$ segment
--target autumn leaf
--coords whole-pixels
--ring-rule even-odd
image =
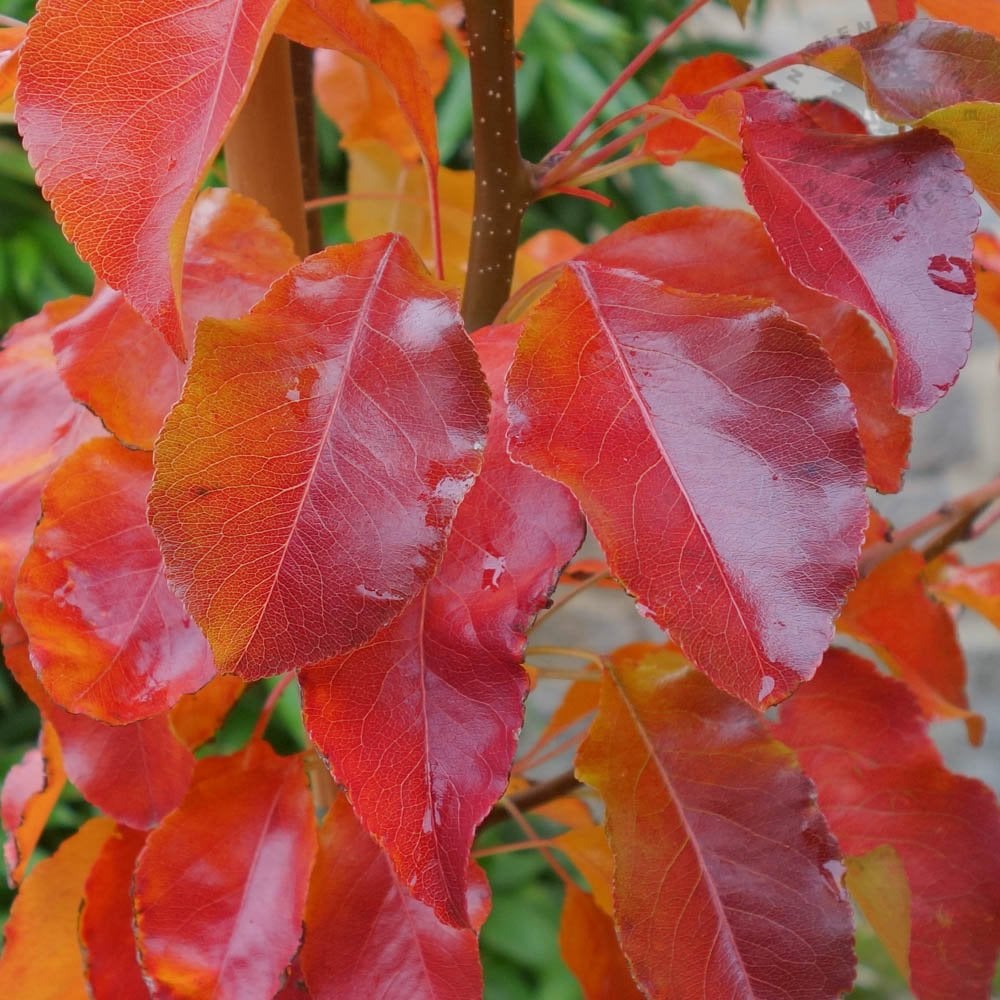
[[[916,702],[902,684],[878,674],[869,661],[834,648],[816,678],[783,707],[775,735],[795,749],[803,767],[817,785],[820,806],[844,852],[856,858],[888,843],[902,860],[911,893],[910,985],[921,1000],[950,1000],[958,996],[988,996],[1000,944],[1000,867],[995,846],[1000,840],[1000,818],[993,793],[978,781],[948,772],[926,732],[926,723]],[[888,920],[899,899],[885,895],[881,901]]]
[[[911,19],[916,16],[916,0],[869,0],[869,6],[879,23],[892,23]]]
[[[0,960],[0,996],[29,998],[33,1000],[89,1000],[83,958],[77,938],[77,921],[85,881],[99,852],[114,828],[113,822],[103,817],[89,820],[60,845],[55,854],[36,865],[26,879],[12,906],[5,928],[5,945]]]
[[[0,114],[11,114],[14,109],[14,92],[19,61],[27,26],[23,24],[6,24],[0,27]]]
[[[57,464],[82,442],[103,432],[99,420],[71,399],[57,372],[50,337],[52,328],[80,310],[87,301],[80,296],[48,303],[38,315],[13,326],[6,334],[0,354],[0,451],[0,605],[12,612],[15,581],[21,563],[31,544],[32,534],[39,517],[42,487]]]
[[[945,566],[929,585],[930,590],[938,599],[959,604],[972,609],[1000,629],[1000,562],[975,566],[957,564]]]
[[[208,638],[219,669],[250,680],[302,666],[364,643],[403,610],[437,567],[454,514],[480,467],[489,401],[474,350],[463,329],[454,295],[429,278],[411,248],[398,236],[387,236],[361,244],[329,248],[290,271],[242,321],[202,321],[184,394],[169,415],[154,452],[156,470],[149,502],[150,520],[163,552],[167,576]]]
[[[161,0],[127,5],[114,0],[44,0],[30,26],[20,62],[16,118],[26,149],[41,186],[68,238],[102,281],[122,292],[131,306],[162,333],[174,353],[183,360],[186,352],[177,303],[186,230],[198,188],[246,95],[271,33],[288,0],[213,0],[193,7],[187,0]]]
[[[1000,39],[1000,11],[993,0],[919,0],[923,9],[934,18],[966,25],[979,31],[987,32]]]
[[[609,916],[613,916],[612,885],[614,874],[614,859],[603,827],[593,824],[568,830],[553,838],[552,844],[572,862],[588,884],[594,903]]]
[[[43,723],[37,746],[29,748],[18,762],[7,771],[0,793],[0,818],[5,836],[3,848],[8,884],[13,888],[20,883],[46,823],[66,782],[57,735],[51,725]]]
[[[214,736],[228,713],[245,690],[245,682],[232,675],[216,675],[209,683],[197,691],[182,697],[169,713],[171,727],[182,742],[192,749],[199,747]]]
[[[842,867],[837,846],[816,806],[813,789],[787,749],[769,737],[758,714],[720,692],[672,652],[637,645],[613,653],[605,675],[599,714],[577,758],[577,774],[600,792],[606,808],[606,823],[615,863],[614,900],[619,939],[639,984],[648,995],[680,1000],[710,997],[753,998],[786,996],[789,982],[804,996],[835,996],[851,987],[854,970],[850,908],[837,880]]]
[[[314,90],[320,107],[339,127],[342,145],[349,147],[358,140],[372,139],[388,144],[406,163],[420,159],[420,146],[402,110],[392,83],[374,63],[351,57],[350,50],[321,49],[316,52],[314,66]],[[426,78],[426,85],[432,98],[439,94],[448,78],[451,63],[444,41],[444,28],[438,15],[428,7],[389,0],[376,6],[372,10],[396,28],[412,47]]]
[[[98,854],[83,889],[83,906],[80,914],[79,931],[80,943],[84,950],[87,981],[94,1000],[146,1000],[150,995],[138,962],[133,924],[132,881],[137,858],[146,841],[146,833],[119,826],[111,833]]]
[[[300,755],[278,758],[266,743],[257,742],[233,757],[205,759],[185,801],[149,836],[139,857],[134,878],[135,924],[141,965],[156,997],[273,996],[280,984],[282,973],[297,950],[308,882],[316,847],[315,819]]]
[[[800,110],[782,94],[748,94],[744,132],[744,190],[788,268],[804,284],[844,300],[871,314],[887,333],[895,350],[894,400],[905,414],[929,409],[954,382],[969,352],[975,284],[972,266],[972,239],[980,212],[950,142],[925,128],[881,138],[829,134],[803,124]]]
[[[59,466],[46,485],[42,500],[43,514],[18,579],[16,602],[19,619],[28,636],[32,661],[49,695],[62,709],[113,724],[130,723],[165,712],[183,695],[204,686],[216,673],[206,640],[166,583],[162,557],[146,518],[146,500],[152,480],[152,461],[148,453],[131,451],[107,437],[85,443]]]
[[[755,705],[779,701],[815,669],[832,635],[832,619],[852,581],[865,518],[862,462],[851,404],[820,344],[774,306],[760,300],[683,293],[631,271],[582,260],[570,264],[556,286],[530,313],[508,379],[512,455],[569,486],[579,500],[615,574],[637,599],[644,613],[665,628],[714,683]]]
[[[591,896],[569,885],[564,898],[559,936],[560,950],[564,961],[579,981],[585,1000],[641,1000],[643,994],[635,984],[619,945],[612,919],[598,907]]]
[[[993,234],[980,232],[976,236],[974,247],[974,261],[976,269],[977,298],[976,303],[976,310],[1000,333],[1000,241]]]
[[[6,622],[4,629],[4,661],[21,687],[58,734],[66,776],[92,804],[123,824],[139,829],[152,828],[178,805],[186,792],[194,767],[194,756],[175,736],[164,715],[127,725],[113,726],[79,715],[70,714],[53,703],[42,686],[29,660],[26,637],[14,622]]]
[[[583,525],[577,504],[565,488],[510,460],[505,449],[506,416],[503,401],[503,375],[510,363],[518,331],[517,327],[486,327],[474,339],[493,394],[493,407],[482,473],[459,509],[441,566],[424,591],[396,621],[361,648],[300,673],[306,728],[338,781],[344,784],[360,819],[385,850],[404,885],[444,921],[460,927],[467,924],[465,880],[474,831],[505,788],[522,720],[526,681],[521,665],[527,628],[557,582],[560,570],[582,542]]]
[[[996,210],[1000,210],[1000,141],[996,138],[1000,125],[1000,103],[966,102],[932,112],[920,120],[918,124],[936,130],[950,139],[963,162],[967,173],[987,202]]]
[[[54,327],[53,340],[60,374],[73,396],[93,411],[116,437],[128,446],[151,450],[169,408],[178,400],[189,364],[179,360],[158,333],[129,306],[121,293],[106,287],[99,288],[84,309]],[[185,352],[191,351],[196,323],[204,318],[237,319],[262,297],[270,284],[298,262],[290,239],[266,211],[250,199],[219,188],[202,191],[193,208],[183,261],[181,315]]]
[[[889,844],[883,844],[856,858],[845,858],[846,869],[845,882],[850,895],[872,926],[896,966],[906,980],[910,980],[909,955],[911,922],[910,907],[910,891],[904,866],[897,852]]]
[[[870,484],[884,494],[900,489],[910,447],[910,419],[898,413],[892,403],[892,360],[865,319],[846,303],[808,288],[791,275],[779,257],[760,222],[747,212],[697,207],[655,213],[625,225],[583,251],[583,257],[613,267],[627,267],[679,289],[708,294],[722,287],[730,293],[770,299],[820,339],[854,403]]]
[[[895,674],[911,688],[930,718],[960,718],[965,720],[971,742],[981,743],[984,724],[982,717],[970,711],[966,690],[966,668],[954,621],[945,607],[929,595],[923,580],[925,563],[920,554],[912,550],[904,550],[874,568],[852,591],[837,624],[840,631],[869,645]]]
[[[460,929],[440,922],[432,909],[411,895],[399,881],[389,861],[353,815],[349,802],[342,796],[333,803],[320,829],[320,844],[305,910],[305,937],[300,962],[310,994],[318,1000],[389,1000],[408,996],[425,1000],[479,1000],[483,987],[476,932],[488,913],[488,886],[482,873],[475,869],[471,881],[469,908],[474,926]]]

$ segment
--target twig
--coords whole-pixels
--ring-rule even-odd
[[[506,799],[502,799],[490,812],[479,826],[480,830],[504,821],[510,816],[505,802],[513,802],[516,808],[522,812],[527,812],[548,802],[573,793],[581,784],[571,769],[550,779],[532,784],[530,787]]]
[[[262,739],[275,709],[283,693],[295,678],[295,672],[289,672],[280,678],[269,693],[256,722],[251,738],[251,742]]]
[[[319,190],[319,164],[315,120],[315,110],[313,94],[313,50],[306,46],[292,42],[290,46],[290,55],[297,130],[304,200],[308,206],[309,201],[317,197]],[[316,253],[324,247],[321,217],[317,215],[309,215],[306,221],[310,253]]]
[[[610,570],[605,570],[595,573],[553,602],[550,607],[537,616],[531,628],[536,628],[578,596],[596,584],[610,578]]]
[[[575,883],[564,867],[556,858],[550,847],[546,845],[539,844],[538,848],[539,852],[562,882],[568,887],[575,887]],[[512,799],[503,799],[501,803],[521,830],[529,837],[534,838],[536,833],[521,811]]]

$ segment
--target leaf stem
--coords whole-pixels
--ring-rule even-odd
[[[567,887],[576,887],[575,883],[564,867],[555,856],[552,850],[547,844],[539,843],[538,850],[554,872]],[[527,820],[520,808],[516,804],[512,798],[501,799],[501,805],[506,809],[510,816],[523,832],[530,838],[536,838],[536,832]]]
[[[388,200],[415,203],[422,206],[426,204],[426,198],[417,196],[393,192],[350,192],[341,194],[313,198],[305,202],[305,208],[307,212],[312,212],[324,207],[348,203],[354,200]]]
[[[536,619],[532,627],[536,628],[578,596],[593,586],[610,578],[611,574],[609,568],[598,572],[594,573],[586,579],[552,603],[550,607],[540,614]]]
[[[462,308],[466,326],[471,331],[492,322],[509,295],[523,215],[534,196],[533,173],[520,155],[515,93],[514,0],[467,0],[465,5],[472,91],[475,186],[474,212],[466,282]]]
[[[603,670],[604,662],[602,657],[591,651],[572,647],[550,646],[535,646],[525,649],[525,657],[531,657],[541,655],[548,655],[568,657],[591,663]]]
[[[480,825],[481,830],[508,819],[508,810],[504,802],[513,802],[516,808],[523,813],[574,792],[582,785],[571,769],[552,778],[533,784],[528,788],[503,800],[493,808]]]
[[[891,537],[873,545],[863,553],[859,561],[859,577],[866,576],[882,563],[935,529],[944,526],[953,527],[964,524],[965,526],[958,536],[948,539],[944,547],[933,553],[939,555],[954,543],[970,538],[975,518],[987,507],[1000,498],[1000,475],[983,485],[963,495],[948,501],[910,524],[891,533]]]
[[[801,50],[781,56],[730,79],[717,84],[703,91],[703,95],[710,95],[723,91],[740,89],[748,84],[756,82],[767,75],[800,63],[802,58]]]
[[[695,0],[691,4],[653,38],[627,65],[579,121],[549,153],[543,162],[548,161],[569,149],[597,117],[603,109],[636,73],[686,21],[711,0]]]
[[[269,693],[260,713],[249,741],[254,742],[263,738],[266,728],[281,697],[295,677],[294,672],[288,672],[279,679]]]
[[[525,850],[551,846],[552,842],[550,839],[531,839],[505,844],[501,844],[473,850],[472,857],[476,859]]]

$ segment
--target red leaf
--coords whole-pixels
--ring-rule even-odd
[[[184,238],[198,186],[220,148],[227,129],[246,94],[274,26],[288,0],[214,0],[194,6],[187,0],[162,0],[123,4],[117,0],[46,0],[31,23],[21,60],[16,114],[18,125],[44,194],[77,251],[111,287],[121,290],[130,304],[163,335],[178,358],[187,356],[175,296],[180,290]]]
[[[561,954],[566,964],[579,981],[585,1000],[640,1000],[643,996],[632,977],[618,942],[613,921],[599,908],[590,895],[570,885],[567,889],[563,905],[559,937]]]
[[[112,438],[100,438],[82,445],[51,475],[43,495],[43,515],[19,576],[16,596],[19,619],[28,636],[32,661],[49,695],[62,708],[113,724],[134,722],[166,711],[183,695],[204,686],[216,674],[207,642],[166,583],[162,558],[146,518],[145,505],[153,473],[150,454],[128,450]]]
[[[89,1000],[83,962],[77,935],[77,925],[83,886],[98,853],[114,827],[108,819],[96,818],[88,821],[62,844],[53,856],[42,861],[31,870],[13,904],[5,930],[5,944],[0,960],[0,997],[36,1000]]]
[[[796,766],[790,752],[765,734],[760,716],[720,692],[670,652],[638,645],[617,651],[607,667],[598,717],[578,757],[578,774],[599,790],[606,805],[606,824],[615,860],[614,900],[619,937],[637,979],[648,995],[679,1000],[713,998],[787,998],[791,983],[799,996],[835,996],[852,985],[853,971],[851,912],[838,882],[839,852],[814,801],[812,785]]]
[[[849,597],[838,623],[839,630],[871,646],[887,664],[916,694],[925,712],[932,718],[960,718],[965,719],[971,741],[978,744],[982,740],[983,718],[970,712],[966,691],[966,668],[954,622],[947,609],[928,594],[922,578],[925,566],[923,558],[913,550],[905,550],[881,564],[859,582]]]
[[[397,997],[424,1000],[479,1000],[483,987],[475,929],[458,929],[439,922],[432,909],[410,895],[394,874],[389,861],[357,821],[346,798],[341,797],[333,803],[320,829],[320,845],[305,912],[306,933],[300,960],[310,994],[318,1000],[389,1000]],[[488,886],[476,868],[469,908],[476,928],[482,924],[488,910]]]
[[[756,705],[777,702],[813,672],[832,636],[832,619],[851,583],[866,515],[861,454],[851,404],[818,342],[773,306],[759,300],[681,293],[635,273],[588,262],[575,262],[530,315],[508,378],[513,456],[566,483],[579,498],[614,573],[640,601],[646,614],[667,630],[716,684]]]
[[[281,32],[299,43],[318,48],[335,49],[372,66],[391,89],[402,113],[413,133],[433,182],[438,166],[438,156],[433,84],[410,40],[393,22],[381,16],[374,5],[338,0],[292,0],[279,26]]]
[[[32,533],[39,517],[41,489],[56,465],[80,443],[103,432],[95,417],[72,400],[57,373],[49,334],[52,328],[85,306],[84,298],[74,297],[47,304],[40,314],[12,327],[4,339],[0,359],[0,604],[12,610],[14,585],[19,566],[31,544]]]
[[[0,791],[0,817],[6,837],[3,848],[3,854],[7,869],[8,884],[13,887],[20,883],[49,816],[65,784],[65,774],[63,769],[57,736],[49,724],[43,723],[37,746],[29,749],[7,773]]]
[[[266,743],[255,743],[247,750],[230,758],[208,758],[183,804],[149,835],[136,867],[134,886],[136,931],[142,967],[153,984],[153,997],[229,996],[270,997],[280,988],[282,973],[297,950],[308,882],[316,847],[315,818],[300,756],[277,757]]]
[[[16,624],[7,623],[4,630],[4,660],[18,682],[58,734],[66,776],[91,803],[125,825],[141,829],[152,828],[180,803],[187,789],[194,767],[193,754],[177,740],[164,715],[127,725],[111,726],[81,715],[72,715],[54,704],[43,689],[30,663],[25,636]]]
[[[890,23],[908,20],[916,17],[916,0],[869,0],[869,5],[879,23]]]
[[[805,61],[864,86],[869,103],[882,117],[901,123],[913,122],[936,110],[967,101],[1000,101],[1000,41],[988,34],[981,34],[959,26],[920,18],[903,23],[886,25],[862,34],[820,42],[804,51]]]
[[[796,321],[820,338],[855,405],[870,483],[883,493],[899,490],[910,446],[910,420],[894,410],[891,396],[892,362],[865,318],[845,303],[807,288],[788,272],[759,222],[746,212],[693,207],[657,213],[626,224],[585,251],[584,258],[614,267],[631,268],[673,287],[706,294],[723,288],[730,293],[772,299]]]
[[[467,923],[465,878],[474,831],[505,788],[522,719],[526,682],[520,666],[528,626],[557,581],[560,570],[582,542],[583,526],[577,505],[566,489],[509,460],[505,446],[506,416],[502,398],[503,376],[512,356],[518,327],[491,327],[478,332],[475,341],[495,398],[483,471],[458,512],[441,568],[422,594],[400,618],[363,647],[300,674],[306,727],[340,783],[346,785],[360,819],[386,850],[402,882],[445,921],[461,926]]]
[[[138,963],[133,925],[132,880],[137,858],[146,841],[146,834],[118,826],[107,840],[98,855],[84,886],[79,932],[85,955],[87,978],[94,1000],[147,1000],[149,994]]]
[[[179,397],[188,366],[169,349],[160,334],[146,323],[126,302],[122,294],[106,287],[99,289],[81,312],[56,326],[53,337],[60,373],[72,394],[100,417],[106,427],[127,445],[151,450],[167,413]],[[237,319],[262,297],[270,283],[298,262],[289,238],[256,202],[224,189],[212,189],[202,192],[194,206],[184,255],[182,317],[185,352],[191,349],[196,322],[209,315],[221,319]]]
[[[952,1000],[956,997],[987,997],[1000,943],[1000,864],[995,846],[1000,842],[1000,817],[993,794],[978,781],[948,773],[927,734],[925,722],[911,695],[898,682],[878,675],[870,663],[845,651],[831,650],[818,676],[783,707],[775,735],[795,748],[805,769],[817,784],[820,806],[845,852],[856,857],[888,843],[902,859],[911,891],[912,928],[910,949],[911,985],[921,1000]]]
[[[392,235],[359,244],[329,248],[290,271],[242,321],[200,323],[194,360],[180,401],[172,410],[157,444],[149,515],[164,555],[167,575],[208,638],[220,670],[252,679],[302,666],[365,642],[401,612],[436,569],[455,512],[480,466],[488,399],[473,347],[464,332],[452,294],[431,280],[409,245]]]
[[[746,95],[748,113],[744,128],[746,164],[743,177],[747,198],[756,209],[789,270],[803,283],[849,302],[872,315],[885,328],[895,348],[894,402],[905,413],[929,409],[955,381],[969,351],[975,283],[971,260],[972,238],[980,214],[971,186],[949,141],[925,128],[884,138],[833,135],[805,126],[794,103],[769,95]]]

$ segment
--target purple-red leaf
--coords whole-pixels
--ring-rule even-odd
[[[122,3],[118,0],[43,0],[31,23],[21,59],[16,112],[19,129],[42,188],[71,242],[104,282],[122,291],[131,305],[162,334],[180,359],[187,353],[175,296],[179,293],[185,233],[199,183],[220,148],[228,126],[244,98],[268,40],[288,0],[212,0],[194,5],[187,0],[151,0],[141,3]]]
[[[972,240],[980,211],[950,141],[925,128],[887,137],[833,135],[811,127],[791,99],[774,93],[743,95],[747,108],[743,134],[746,163],[743,173],[744,189],[789,270],[804,284],[844,300],[871,314],[884,327],[895,349],[894,401],[905,414],[929,409],[955,381],[969,351],[975,283],[972,259]]]
[[[301,955],[301,965],[310,995],[318,1000],[394,1000],[407,997],[416,1000],[480,1000],[483,987],[476,932],[488,913],[488,887],[480,870],[472,868],[469,907],[473,928],[456,928],[440,922],[432,909],[410,895],[395,875],[389,861],[353,815],[349,802],[342,796],[333,803],[320,829],[320,845],[305,911],[306,933]]]
[[[167,587],[161,555],[146,519],[145,506],[153,472],[150,454],[128,450],[113,439],[104,437],[85,443],[59,466],[47,483],[42,498],[43,515],[19,576],[16,596],[18,617],[28,636],[32,661],[49,695],[62,708],[113,724],[134,722],[166,711],[183,695],[204,686],[216,673],[207,642],[176,596]]]
[[[81,312],[55,326],[53,338],[60,374],[73,395],[100,417],[106,427],[126,445],[151,450],[167,412],[179,397],[188,365],[178,359],[159,333],[128,305],[121,293],[103,286]],[[183,263],[182,330],[186,352],[191,350],[196,323],[206,316],[236,320],[261,298],[270,283],[298,262],[290,239],[256,202],[224,189],[209,189],[200,194],[192,214]]]
[[[358,245],[331,247],[290,271],[242,321],[202,321],[184,394],[169,415],[155,450],[156,473],[148,507],[170,580],[209,639],[219,669],[253,679],[306,665],[365,642],[403,610],[436,569],[454,513],[479,469],[489,401],[474,349],[463,329],[454,296],[430,279],[411,248],[397,236],[385,236]]]
[[[662,212],[628,223],[584,251],[584,258],[614,267],[631,268],[671,286],[693,292],[710,293],[723,289],[728,293],[772,299],[797,322],[819,337],[854,401],[870,484],[885,493],[899,490],[910,446],[910,421],[892,406],[892,361],[865,318],[845,303],[810,289],[793,277],[780,259],[761,224],[750,213],[708,208],[689,208]]]
[[[266,743],[259,742],[234,757],[206,759],[185,801],[149,836],[137,864],[134,886],[136,933],[142,966],[156,999],[182,997],[271,997],[279,989],[283,972],[297,950],[308,883],[316,848],[315,820],[301,756],[277,757]]]
[[[817,784],[820,805],[845,853],[861,856],[886,843],[901,857],[910,889],[911,929],[909,959],[912,989],[921,1000],[943,1000],[988,996],[1000,945],[1000,864],[996,847],[1000,840],[1000,815],[994,795],[982,783],[947,771],[926,732],[925,722],[912,696],[900,683],[878,674],[870,663],[843,650],[831,650],[819,674],[784,707],[774,733],[795,749],[805,770]],[[899,900],[887,897],[885,904],[891,910]]]
[[[505,448],[506,415],[503,403],[503,375],[509,365],[519,329],[493,326],[477,333],[475,341],[495,398],[482,473],[459,510],[443,561],[435,577],[401,617],[362,648],[300,673],[306,727],[338,780],[346,786],[358,816],[385,849],[403,883],[444,920],[459,926],[466,924],[466,873],[474,831],[506,786],[528,685],[520,664],[528,626],[558,580],[560,570],[582,542],[583,526],[578,506],[565,488],[510,460]]]
[[[119,826],[106,841],[95,861],[84,887],[79,929],[80,941],[84,951],[88,984],[94,1000],[148,1000],[149,994],[137,958],[133,922],[132,883],[137,857],[145,843],[147,834]]]
[[[837,880],[842,869],[837,846],[816,806],[812,785],[795,764],[793,754],[766,734],[760,715],[720,692],[669,650],[640,646],[621,649],[608,662],[599,714],[577,759],[578,775],[599,790],[606,805],[606,825],[615,860],[614,901],[619,938],[639,983],[649,996],[685,1000],[787,1000],[788,996],[833,997],[848,989],[853,979],[851,912]]]
[[[686,294],[630,271],[576,261],[530,315],[507,380],[513,457],[567,484],[579,499],[612,568],[652,619],[669,631],[693,662],[722,687],[754,705],[778,702],[815,670],[833,632],[832,621],[852,581],[866,515],[862,456],[849,397],[818,341],[769,303],[747,298]]]

